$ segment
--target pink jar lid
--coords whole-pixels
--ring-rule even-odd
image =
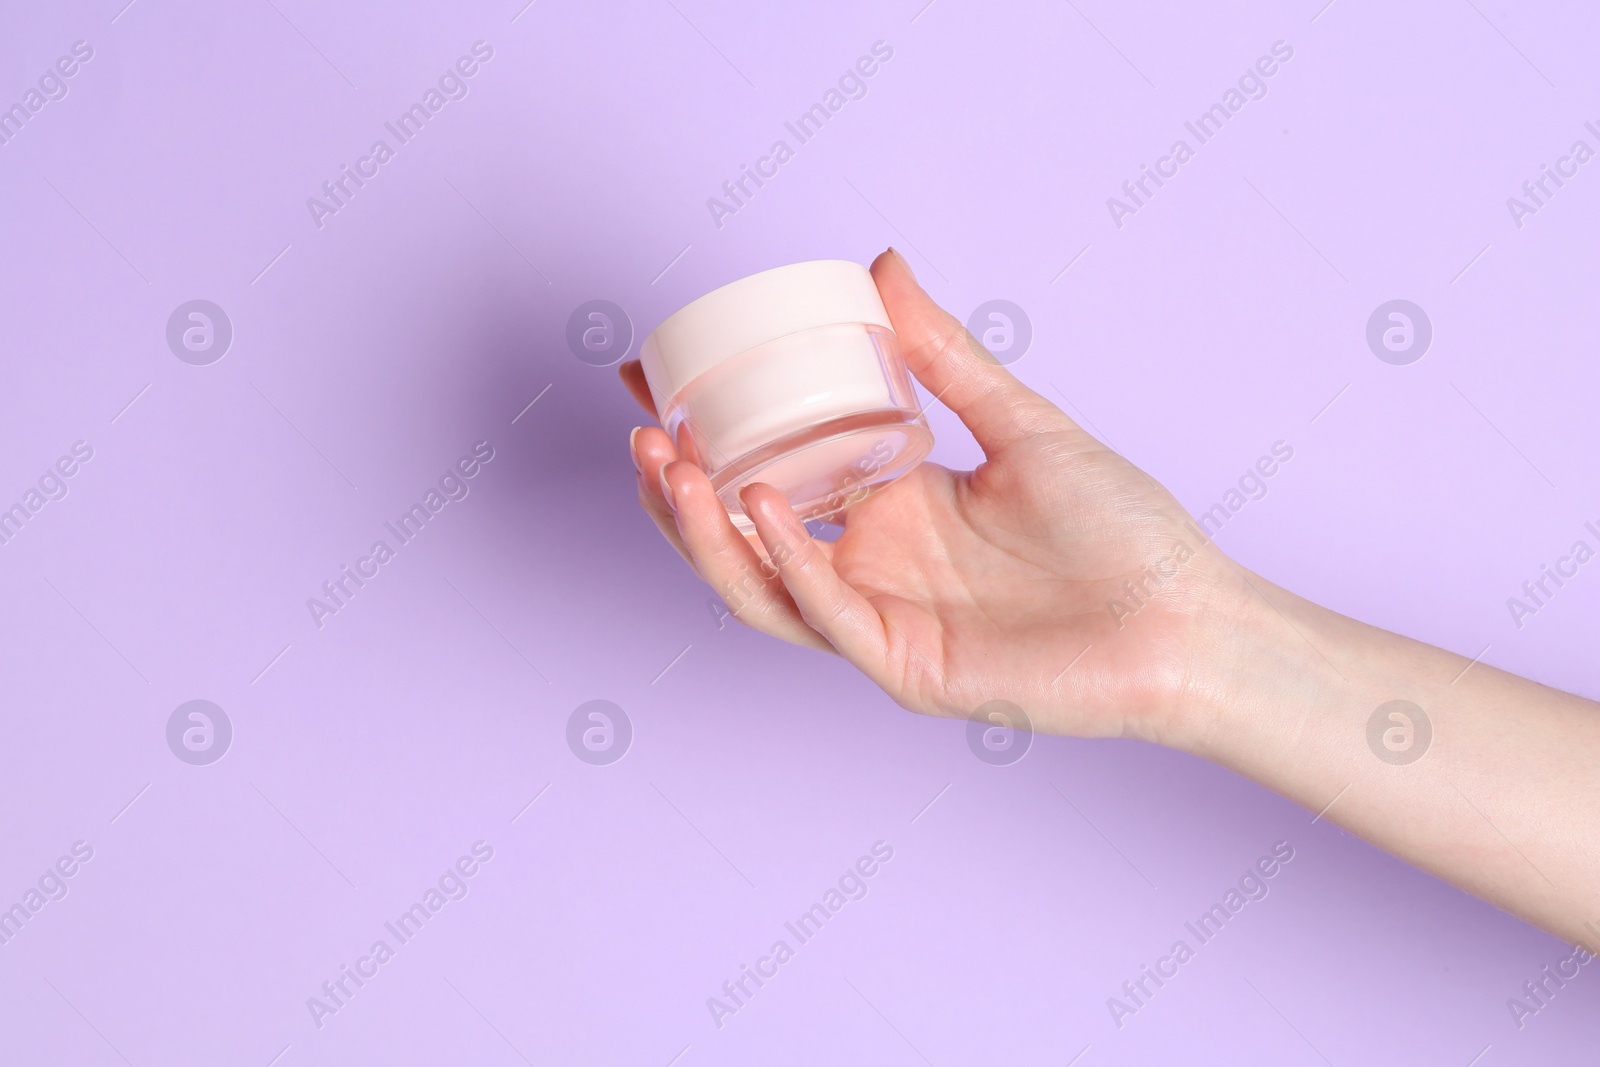
[[[849,260],[817,260],[777,267],[737,280],[691,302],[662,322],[641,344],[640,361],[661,416],[672,398],[695,378],[729,358],[782,337],[818,327],[853,323],[872,324],[891,330],[891,324],[871,274],[864,266]]]

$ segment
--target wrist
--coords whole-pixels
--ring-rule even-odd
[[[1301,730],[1320,711],[1352,700],[1356,686],[1344,655],[1345,629],[1362,626],[1289,592],[1229,561],[1212,583],[1217,591],[1209,604],[1171,737],[1164,739],[1170,746],[1239,770],[1249,763],[1249,752],[1268,744],[1267,732],[1281,732],[1295,722]]]

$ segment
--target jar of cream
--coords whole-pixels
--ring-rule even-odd
[[[639,357],[662,423],[683,458],[702,467],[738,529],[754,530],[737,494],[744,486],[761,481],[784,493],[802,520],[831,518],[915,467],[929,453],[934,440],[920,409],[890,321],[870,272],[855,261],[821,260],[775,268],[730,283],[688,304],[661,323],[643,342]]]

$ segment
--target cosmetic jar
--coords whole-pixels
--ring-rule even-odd
[[[761,481],[783,493],[803,521],[832,518],[915,467],[929,453],[934,440],[919,407],[896,337],[870,271],[853,261],[821,260],[775,268],[732,282],[688,304],[661,323],[643,342],[639,357],[662,423],[682,457],[704,470],[737,528],[753,532],[738,495],[743,486]]]

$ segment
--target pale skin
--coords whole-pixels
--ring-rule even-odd
[[[1381,848],[1576,945],[1600,952],[1600,705],[1340,615],[1293,594],[1226,557],[1168,492],[1019,380],[923,291],[902,256],[890,249],[871,268],[909,367],[924,389],[959,416],[987,457],[975,471],[951,471],[930,462],[848,509],[837,542],[814,541],[781,494],[758,483],[740,496],[760,538],[748,540],[735,529],[703,470],[678,456],[669,435],[655,426],[635,429],[631,442],[641,504],[673,546],[741,622],[783,640],[843,657],[910,711],[962,718],[995,700],[1024,708],[1035,731],[1078,736],[1139,738],[1201,756],[1266,786]],[[1399,698],[1425,710],[1434,736],[1421,759],[1403,766],[1386,762],[1368,745],[1368,721],[1379,706]],[[621,377],[648,412],[656,410],[637,363],[627,363]]]

